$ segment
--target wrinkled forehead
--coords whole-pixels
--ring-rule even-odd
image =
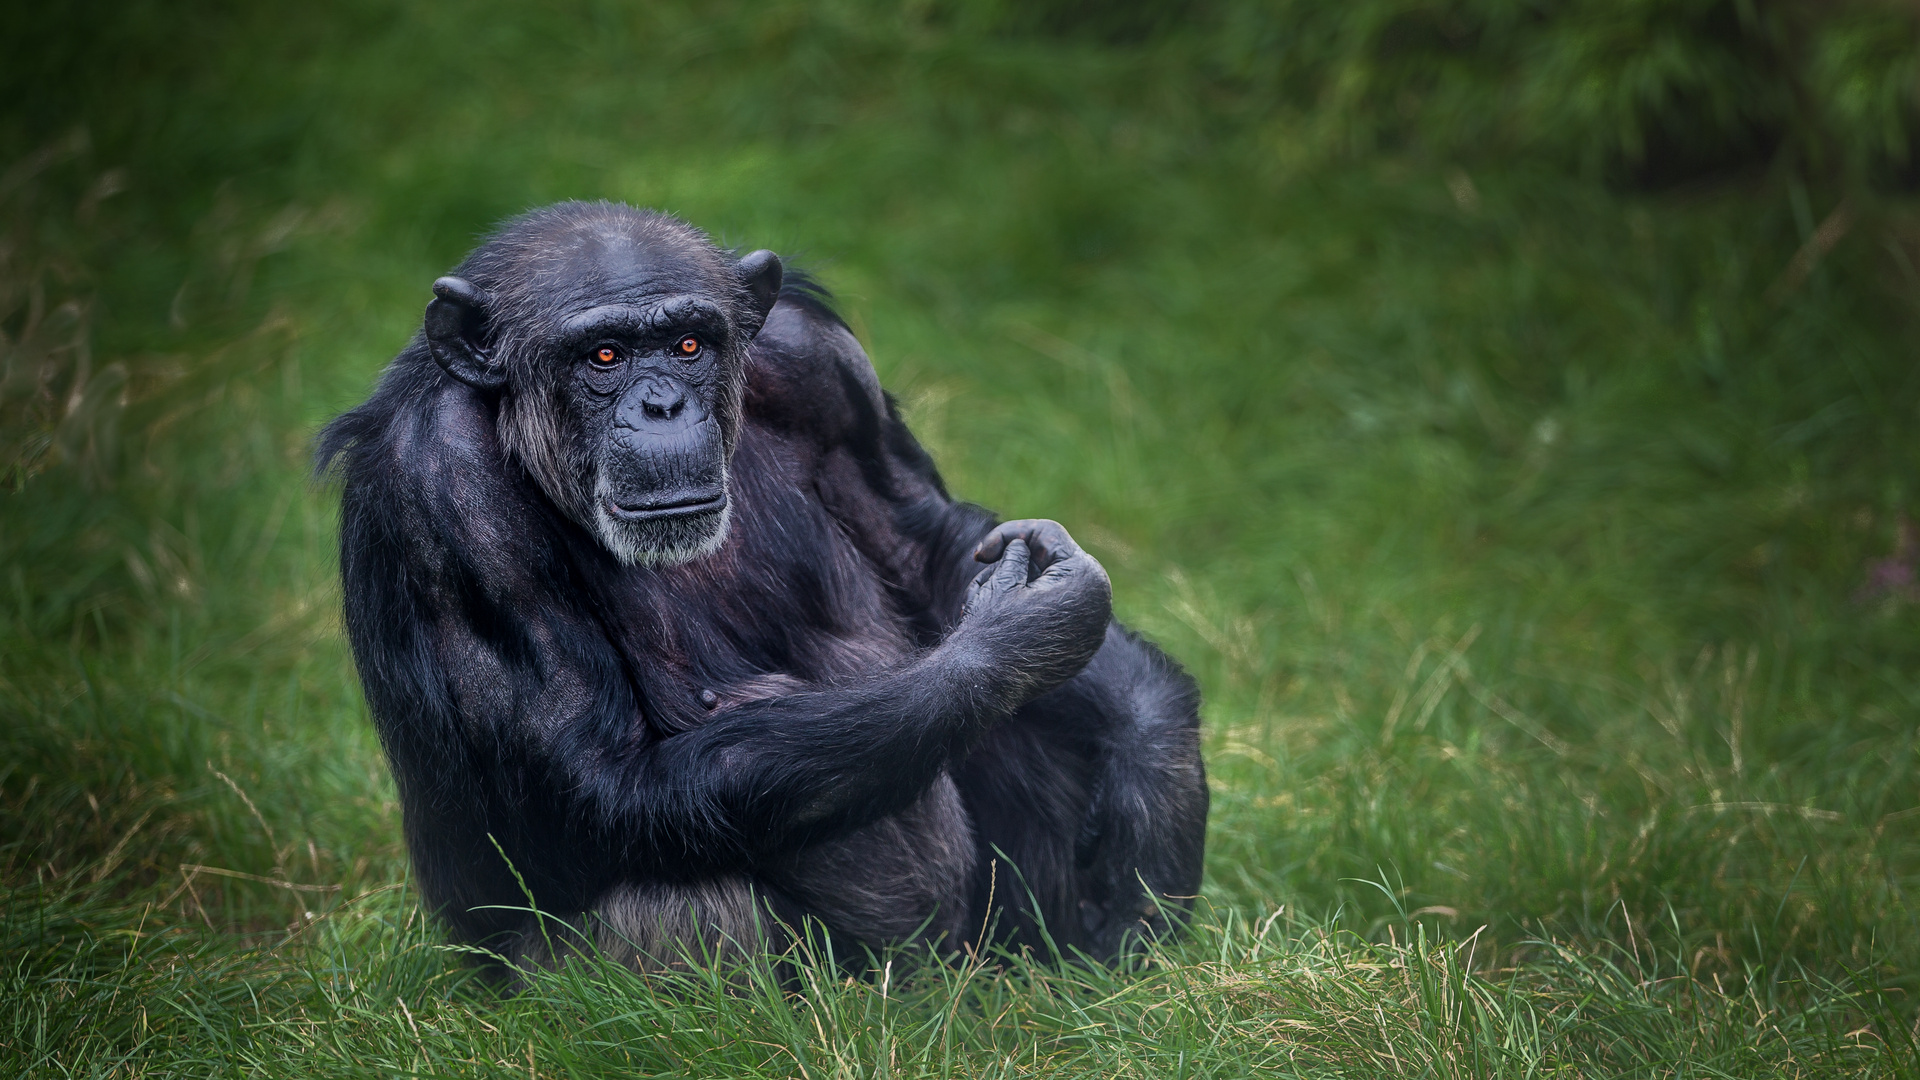
[[[677,230],[603,230],[583,230],[569,237],[558,259],[557,274],[567,288],[594,302],[639,302],[651,297],[678,293],[710,291],[720,284],[724,264],[712,247],[699,238],[676,234]]]
[[[524,318],[551,325],[585,310],[613,305],[645,307],[670,297],[704,296],[726,307],[735,288],[726,259],[700,234],[670,219],[621,217],[616,219],[568,223],[515,243],[515,255],[494,291],[496,302]]]

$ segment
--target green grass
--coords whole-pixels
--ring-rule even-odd
[[[1911,199],[1785,164],[1653,193],[1612,188],[1522,155],[1335,146],[1312,111],[1263,104],[1179,36],[1134,43],[1022,32],[851,3],[647,12],[581,2],[537,17],[507,5],[272,10],[127,5],[117,20],[54,14],[6,48],[28,91],[0,110],[0,469],[0,1065],[29,1075],[1446,1075],[1915,1075],[1920,971],[1919,596],[1866,587],[1920,498],[1920,217]],[[955,491],[1010,516],[1056,516],[1109,566],[1119,610],[1202,679],[1213,802],[1205,898],[1195,931],[1126,973],[1042,965],[916,967],[852,983],[804,956],[789,987],[766,971],[648,981],[583,963],[506,1000],[471,982],[407,893],[395,802],[339,632],[331,492],[306,475],[311,432],[354,401],[417,324],[428,284],[503,215],[562,197],[616,198],[676,211],[728,241],[790,251],[827,281]]]

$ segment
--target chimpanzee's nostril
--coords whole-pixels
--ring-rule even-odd
[[[670,420],[678,418],[685,408],[686,400],[684,394],[668,392],[659,394],[649,394],[641,401],[645,418],[652,420]]]

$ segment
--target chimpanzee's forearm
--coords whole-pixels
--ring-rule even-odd
[[[589,828],[602,837],[617,838],[617,857],[640,865],[656,859],[681,869],[700,862],[715,870],[733,869],[896,813],[921,796],[947,763],[964,754],[996,723],[1025,701],[1028,688],[1000,650],[962,631],[915,661],[861,683],[755,701],[727,710],[703,727],[669,737],[631,755],[617,756],[595,741],[589,725],[572,726],[548,749]]]

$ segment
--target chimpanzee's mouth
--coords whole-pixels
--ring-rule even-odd
[[[718,492],[694,492],[658,500],[625,504],[617,502],[610,497],[605,500],[605,508],[610,517],[619,521],[641,521],[683,517],[715,512],[725,509],[729,500],[724,489]]]

